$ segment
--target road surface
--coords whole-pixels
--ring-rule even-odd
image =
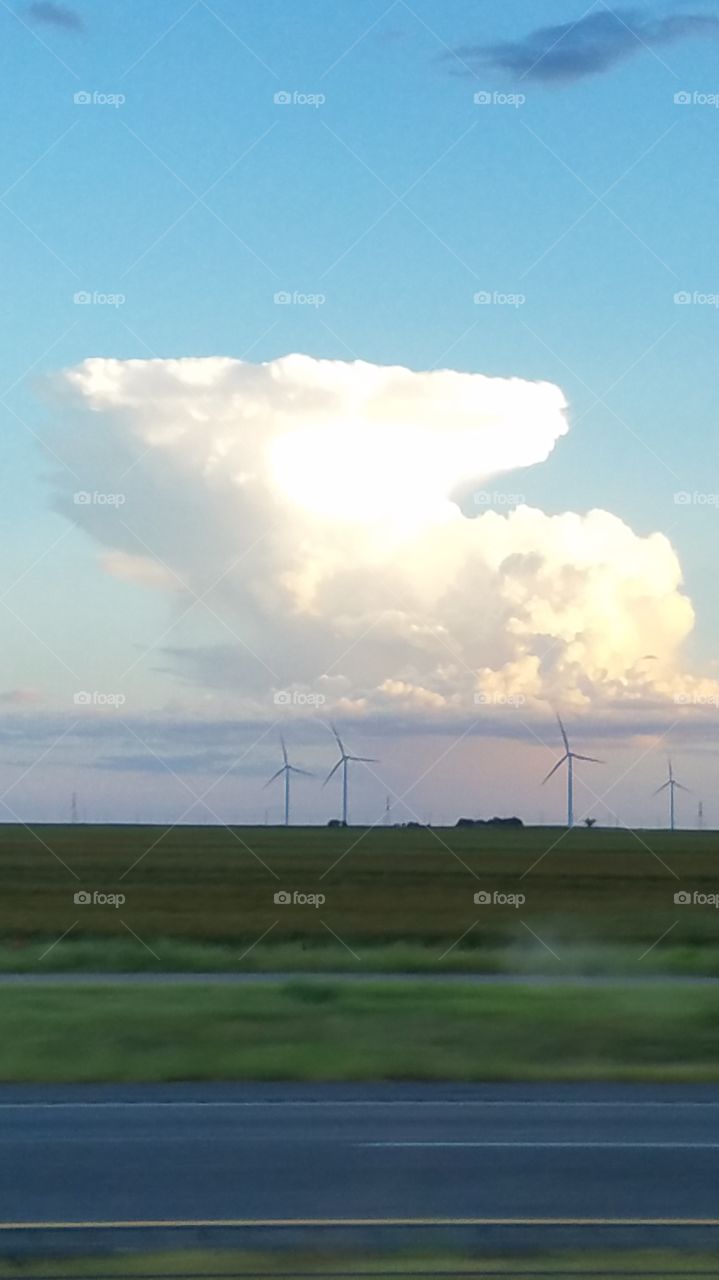
[[[711,1087],[598,1086],[180,1085],[172,1086],[16,1086],[0,1088],[0,1252],[9,1251],[9,1239],[60,1235],[75,1224],[115,1238],[131,1232],[205,1232],[210,1228],[259,1234],[359,1228],[376,1233],[392,1227],[441,1228],[457,1222],[474,1230],[500,1229],[513,1240],[521,1230],[566,1227],[581,1233],[598,1226],[651,1227],[653,1236],[695,1224],[719,1239],[719,1090]]]

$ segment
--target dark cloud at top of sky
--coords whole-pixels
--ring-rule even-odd
[[[84,24],[79,14],[67,7],[53,3],[52,0],[35,0],[27,7],[26,14],[30,21],[38,24],[58,27],[67,31],[81,32],[84,28]]]
[[[517,74],[523,79],[547,83],[576,80],[607,71],[620,62],[640,53],[690,37],[719,37],[719,18],[710,14],[674,13],[654,18],[633,8],[613,11],[594,12],[576,21],[538,28],[520,39],[491,45],[467,45],[457,48],[451,56],[461,59],[473,73],[489,68]]]

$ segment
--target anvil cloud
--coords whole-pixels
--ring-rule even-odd
[[[122,506],[72,503],[71,482],[58,475],[56,504],[101,544],[103,569],[124,582],[204,601],[223,632],[205,645],[166,647],[165,659],[176,673],[204,688],[223,689],[250,707],[269,709],[276,689],[311,689],[342,710],[439,718],[513,695],[532,703],[596,708],[626,699],[669,697],[686,683],[681,676],[681,647],[693,626],[693,607],[682,591],[682,567],[663,533],[641,536],[607,510],[550,515],[522,503],[502,505],[514,470],[544,463],[568,429],[564,395],[555,385],[442,370],[428,372],[291,355],[258,366],[230,358],[139,360],[90,359],[58,376],[54,387],[66,410],[57,443],[87,492],[123,493]],[[484,494],[470,519],[455,499],[473,488]]]

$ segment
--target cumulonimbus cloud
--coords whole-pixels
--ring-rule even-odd
[[[66,411],[56,444],[90,495],[113,496],[117,502],[72,502],[71,483],[59,475],[56,503],[102,545],[103,567],[123,582],[203,599],[225,632],[189,647],[168,640],[163,650],[168,667],[205,688],[224,689],[255,707],[268,706],[277,688],[321,690],[327,706],[433,717],[458,714],[485,698],[598,706],[628,699],[671,697],[681,681],[681,647],[693,625],[693,607],[682,591],[681,564],[665,535],[640,536],[609,511],[547,515],[513,497],[509,472],[544,462],[567,430],[566,401],[556,385],[446,371],[428,372],[291,355],[259,366],[228,358],[161,360],[90,359],[55,380]],[[452,496],[475,486],[480,500],[469,519]]]
[[[617,64],[649,50],[692,37],[719,37],[719,19],[714,15],[691,13],[672,13],[658,17],[647,16],[646,12],[635,9],[604,9],[584,15],[576,21],[538,27],[520,39],[491,44],[466,44],[457,48],[451,56],[456,71],[458,58],[474,73],[494,68],[531,81],[550,83],[576,80],[608,71]]]

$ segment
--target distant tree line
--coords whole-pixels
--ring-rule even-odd
[[[478,827],[498,827],[521,828],[525,825],[520,818],[516,817],[503,818],[499,817],[494,817],[490,819],[475,819],[463,817],[456,822],[455,826],[459,828]],[[404,823],[396,823],[392,824],[393,829],[431,829],[431,823],[423,823],[416,821],[409,821]],[[341,820],[333,818],[326,825],[331,828],[338,828],[348,825]]]
[[[490,826],[491,827],[503,827],[520,828],[524,826],[523,821],[517,817],[502,818],[496,816],[490,819],[475,819],[463,817],[459,819],[455,825],[460,828]]]

